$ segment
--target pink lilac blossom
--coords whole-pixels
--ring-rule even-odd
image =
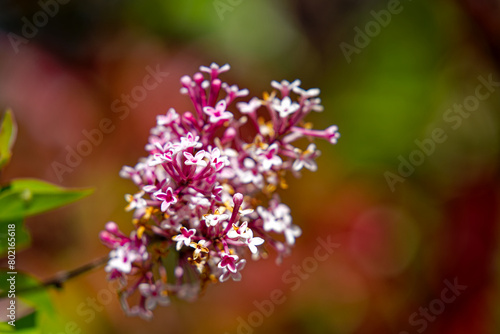
[[[312,111],[323,111],[318,88],[302,89],[300,80],[272,82],[271,86],[276,90],[259,97],[245,98],[250,91],[221,81],[218,75],[231,69],[228,64],[221,67],[213,63],[209,67],[201,66],[199,73],[181,78],[181,93],[188,95],[193,104],[193,110],[179,114],[172,107],[163,115],[157,116],[156,126],[152,128],[146,148],[147,157],[141,158],[134,167],[124,166],[119,175],[130,180],[139,188],[136,193],[125,197],[128,203],[126,210],[134,211],[132,220],[134,229],[129,236],[122,233],[115,222],[108,222],[100,235],[102,242],[111,249],[109,261],[105,269],[109,274],[109,279],[119,281],[120,287],[118,291],[123,308],[130,315],[138,315],[149,320],[156,305],[168,305],[172,297],[193,301],[210,283],[225,282],[230,278],[239,282],[248,257],[257,259],[275,251],[278,262],[289,253],[296,240],[302,233],[300,227],[292,223],[290,208],[279,199],[278,189],[286,189],[285,175],[287,171],[297,176],[305,169],[317,171],[316,159],[320,154],[312,140],[318,136],[335,145],[339,136],[335,124],[324,130],[316,130],[303,120]],[[301,139],[301,145],[291,145]]]

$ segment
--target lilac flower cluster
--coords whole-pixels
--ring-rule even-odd
[[[260,99],[255,96],[246,102],[233,102],[248,95],[249,91],[221,81],[218,75],[229,70],[229,65],[220,66],[213,64],[209,67],[199,67],[202,73],[181,77],[181,93],[189,95],[195,111],[179,114],[173,109],[158,117],[156,126],[152,129],[146,149],[149,154],[134,167],[125,166],[119,175],[131,180],[140,188],[138,193],[125,196],[128,203],[127,210],[134,210],[133,221],[135,228],[129,236],[122,233],[115,222],[108,222],[100,235],[102,242],[112,249],[106,269],[110,279],[121,281],[119,293],[125,312],[149,319],[155,306],[168,304],[171,296],[192,301],[211,283],[233,280],[239,281],[248,255],[255,259],[267,256],[270,249],[274,249],[280,261],[301,234],[301,229],[292,223],[289,207],[281,202],[276,192],[278,188],[286,189],[285,175],[288,170],[298,175],[303,168],[313,171],[317,169],[316,158],[321,154],[312,142],[314,137],[324,138],[334,145],[339,137],[336,126],[331,126],[325,130],[314,130],[302,119],[312,111],[322,112],[319,89],[302,90],[299,80],[278,82],[272,81],[273,92]],[[306,149],[295,148],[292,142],[305,137]],[[128,306],[133,299],[135,306]]]

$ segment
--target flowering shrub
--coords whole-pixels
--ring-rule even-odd
[[[276,189],[286,188],[285,175],[288,170],[297,175],[304,168],[313,171],[317,169],[316,158],[321,154],[312,142],[303,150],[292,145],[297,139],[320,137],[335,145],[339,136],[336,125],[323,130],[314,130],[302,119],[312,111],[322,112],[319,89],[302,90],[299,80],[270,83],[275,90],[270,94],[264,93],[263,99],[254,97],[247,101],[233,102],[249,94],[248,90],[221,81],[218,75],[229,70],[229,65],[220,66],[213,64],[209,67],[199,67],[202,73],[181,77],[181,93],[189,95],[195,111],[179,114],[173,109],[157,117],[157,124],[151,131],[146,149],[149,155],[133,167],[125,166],[120,173],[122,177],[132,180],[140,190],[134,195],[126,195],[127,210],[133,210],[134,231],[128,236],[122,233],[115,222],[108,222],[100,235],[102,242],[112,249],[106,269],[110,279],[120,281],[119,295],[126,314],[150,318],[156,305],[167,305],[171,296],[192,301],[211,283],[233,280],[239,281],[248,255],[255,259],[267,256],[271,248],[278,254],[277,261],[287,254],[302,230],[292,223],[289,207],[281,202]],[[135,306],[128,306],[133,299]]]

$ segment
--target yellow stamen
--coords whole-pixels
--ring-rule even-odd
[[[145,226],[141,225],[137,230],[137,236],[140,238],[142,238],[142,236],[145,230],[146,230]]]
[[[269,195],[275,192],[277,188],[276,186],[272,184],[268,184],[265,188],[266,193]]]
[[[311,129],[313,128],[313,124],[310,122],[306,122],[308,123],[305,123],[303,127],[306,129]]]
[[[228,201],[224,202],[224,204],[225,208],[231,212],[232,213],[233,211],[233,207],[231,206],[229,201]]]
[[[145,210],[145,212],[142,218],[142,220],[147,221],[151,218],[151,216],[155,210],[155,208],[151,206],[148,206]]]
[[[281,177],[280,178],[280,185],[281,189],[286,189],[288,188],[288,184],[286,182],[285,178]]]

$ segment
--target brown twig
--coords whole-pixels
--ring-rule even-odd
[[[58,272],[55,276],[44,281],[39,285],[33,286],[18,290],[17,293],[19,294],[33,291],[34,290],[42,289],[52,287],[54,287],[58,289],[62,288],[64,283],[70,279],[71,279],[99,267],[107,262],[109,258],[107,254],[106,256],[96,259],[91,262],[81,266],[69,271]]]

